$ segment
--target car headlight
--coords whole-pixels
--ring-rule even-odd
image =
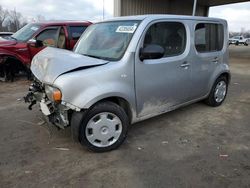
[[[60,102],[62,98],[62,94],[60,90],[57,88],[47,85],[45,85],[45,92],[47,96],[51,101]]]

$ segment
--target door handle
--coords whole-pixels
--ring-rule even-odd
[[[183,68],[187,68],[191,65],[189,63],[185,62],[181,64],[181,67]]]
[[[216,56],[212,61],[212,62],[217,63],[219,60],[218,56],[217,58]]]

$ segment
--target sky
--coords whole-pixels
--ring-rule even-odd
[[[0,0],[0,5],[4,8],[11,10],[16,9],[16,11],[21,12],[29,21],[38,16],[36,15],[42,15],[48,20],[64,20],[62,19],[71,20],[81,20],[98,21],[102,20],[103,14],[103,1],[104,3],[104,15],[105,19],[111,18],[113,15],[114,4],[114,0]],[[227,20],[229,24],[229,30],[238,32],[242,30],[243,27],[246,30],[250,30],[250,2],[243,3],[233,4],[215,7],[210,8],[209,16],[214,17],[222,18]]]
[[[214,7],[211,7],[209,12],[209,16],[212,17],[222,18],[227,20],[228,21],[229,29],[230,31],[234,31],[239,32],[243,30],[247,31],[249,30],[250,32],[250,2],[245,2],[247,3],[239,3],[226,5]]]
[[[11,10],[16,9],[16,11],[22,13],[22,15],[29,19],[36,18],[38,14],[44,16],[48,20],[81,20],[98,21],[102,20],[103,16],[103,1],[104,3],[104,13],[105,19],[109,18],[113,16],[113,0],[0,0],[0,4],[3,8]]]

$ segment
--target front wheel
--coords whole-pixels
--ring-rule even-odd
[[[81,121],[78,121],[79,125],[75,125],[76,121],[75,120],[71,126],[80,128],[75,131],[79,131],[79,135],[78,137],[81,144],[88,147],[91,150],[97,152],[104,152],[112,150],[118,148],[122,144],[125,139],[127,135],[127,131],[129,123],[128,117],[123,109],[118,105],[114,103],[110,102],[102,102],[98,103],[88,110],[82,113]]]
[[[226,77],[222,76],[215,81],[215,82],[212,88],[208,97],[205,101],[206,104],[213,107],[216,107],[221,105],[225,99],[227,94],[228,86],[228,81]]]

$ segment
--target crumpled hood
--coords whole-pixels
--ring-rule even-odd
[[[41,82],[50,83],[52,84],[56,79],[56,78],[65,73],[70,71],[77,70],[83,68],[100,65],[108,63],[108,61],[98,59],[89,57],[74,53],[75,52],[56,48],[48,47],[41,51],[33,58],[31,66],[31,70],[35,77],[41,81]]]

